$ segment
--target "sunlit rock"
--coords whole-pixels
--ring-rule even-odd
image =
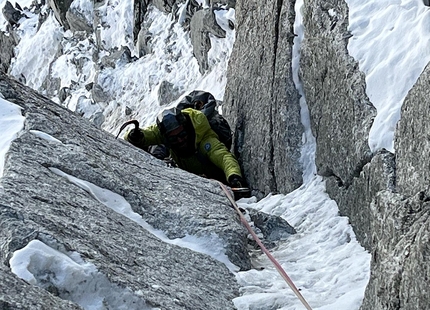
[[[7,158],[1,183],[0,242],[0,260],[3,266],[8,266],[15,252],[25,247],[33,240],[39,240],[60,253],[77,252],[85,263],[90,263],[115,287],[120,287],[151,307],[169,309],[197,309],[201,308],[234,309],[232,299],[238,296],[239,288],[232,271],[251,268],[247,248],[247,233],[218,184],[178,169],[168,168],[162,162],[105,132],[98,129],[88,121],[1,74],[0,79],[0,92],[5,100],[21,106],[25,121],[24,129],[12,143]],[[64,297],[63,288],[55,286],[54,277],[47,287],[51,293],[58,296],[54,299],[44,292],[38,294],[19,278],[11,275],[11,271],[1,267],[2,279],[9,279],[0,283],[0,291],[28,291],[26,297],[19,300],[27,306],[52,300],[53,308],[72,309],[76,307],[58,297]],[[9,296],[3,303],[7,305],[15,303],[17,296]],[[117,208],[126,202],[129,209]]]

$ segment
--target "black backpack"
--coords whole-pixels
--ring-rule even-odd
[[[216,100],[213,95],[208,92],[196,90],[192,92],[186,96],[178,103],[177,108],[180,110],[187,108],[192,108],[201,111],[207,118],[212,129],[218,136],[220,141],[230,150],[232,143],[232,132],[230,127],[226,119],[215,109],[217,104]]]

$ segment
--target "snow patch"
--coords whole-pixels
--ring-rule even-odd
[[[83,261],[78,253],[62,253],[48,246],[44,243],[38,240],[32,240],[22,249],[15,251],[10,261],[10,265],[12,272],[22,279],[31,284],[39,286],[64,299],[69,300],[78,304],[86,310],[122,309],[127,310],[129,309],[144,310],[153,308],[147,306],[144,300],[134,294],[130,289],[121,287],[110,282],[106,276],[98,271],[94,265]]]
[[[0,99],[0,131],[2,134],[0,141],[0,178],[3,176],[3,172],[5,163],[5,156],[8,151],[13,140],[17,137],[19,132],[24,128],[24,122],[25,118],[21,114],[21,108],[14,104],[1,98]]]
[[[65,178],[83,189],[104,205],[118,213],[123,215],[141,226],[158,238],[162,241],[167,243],[176,245],[204,254],[208,255],[217,260],[225,264],[230,271],[235,272],[240,269],[230,261],[225,253],[225,249],[223,244],[219,237],[215,234],[211,234],[210,236],[200,237],[189,235],[187,235],[183,238],[169,239],[163,231],[155,229],[142,218],[139,214],[134,212],[125,198],[111,191],[97,186],[90,182],[85,181],[72,176],[56,168],[51,167],[50,170],[56,174]]]
[[[50,142],[59,143],[63,144],[62,141],[61,141],[46,133],[41,131],[35,130],[30,130],[31,133],[38,137],[42,139]]]

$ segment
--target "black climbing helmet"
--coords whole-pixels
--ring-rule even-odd
[[[157,117],[156,122],[159,129],[162,135],[164,135],[174,130],[180,126],[185,125],[186,119],[185,115],[181,113],[182,112],[178,109],[174,107],[174,108],[167,109],[161,112]]]

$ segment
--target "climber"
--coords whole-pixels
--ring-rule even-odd
[[[214,96],[210,93],[205,91],[198,90],[194,90],[187,95],[178,103],[177,108],[181,110],[188,108],[192,108],[200,111],[206,116],[213,131],[218,135],[218,139],[230,150],[232,145],[232,132],[230,127],[227,121],[223,116],[218,113],[217,108],[217,101]]]
[[[138,147],[144,149],[152,145],[166,145],[170,151],[170,154],[177,166],[189,172],[209,178],[215,179],[229,185],[233,188],[245,188],[245,183],[239,165],[234,155],[230,153],[224,144],[220,142],[218,136],[211,128],[207,118],[202,112],[191,108],[186,108],[182,110],[175,108],[165,110],[159,114],[154,125],[142,129],[137,126],[126,133],[124,139]]]

